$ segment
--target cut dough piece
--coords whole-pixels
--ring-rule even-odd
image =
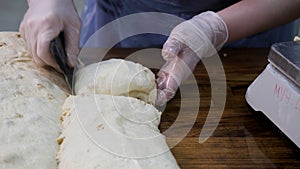
[[[165,138],[159,131],[157,127],[159,123],[161,112],[157,111],[153,106],[137,99],[123,96],[99,95],[83,95],[79,96],[70,96],[66,101],[63,107],[64,114],[63,121],[63,132],[59,139],[62,143],[58,155],[59,169],[80,169],[84,168],[89,169],[143,169],[177,169],[179,168],[166,143]]]
[[[67,96],[67,87],[65,83],[64,78],[53,70],[49,70],[36,66],[29,55],[26,48],[26,44],[18,32],[1,32],[0,35],[0,151],[0,169],[21,169],[25,168],[36,169],[57,169],[56,154],[58,150],[57,138],[61,131],[60,110]]]
[[[155,77],[153,73],[147,68],[137,63],[120,59],[112,59],[100,62],[89,65],[81,69],[76,72],[76,80],[75,91],[77,95],[94,94],[100,94],[119,95],[132,97],[140,99],[148,103],[154,104],[156,97],[156,90]]]

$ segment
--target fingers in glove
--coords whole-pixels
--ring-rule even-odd
[[[21,24],[20,29],[21,33],[24,37],[28,45],[28,47],[30,54],[31,54],[34,61],[37,65],[42,66],[48,65],[60,71],[59,67],[56,62],[52,55],[50,53],[50,41],[54,39],[59,33],[62,28],[62,22],[60,18],[55,14],[51,14],[46,17],[35,17],[28,19],[24,19]],[[26,13],[24,17],[26,18]]]
[[[40,66],[44,66],[45,64],[38,56],[36,50],[37,52],[37,40],[36,38],[32,38],[32,35],[36,35],[37,33],[36,29],[32,28],[32,24],[22,22],[20,27],[20,31],[24,39],[26,40],[29,53],[32,57],[33,61],[38,65]]]
[[[181,83],[182,75],[181,71],[177,69],[178,65],[179,63],[180,65],[181,60],[179,57],[175,57],[175,58],[171,60],[166,62],[162,69],[158,72],[157,77],[158,75],[157,82],[157,86],[158,90],[157,97],[157,105],[161,106],[162,105],[174,97],[176,92],[179,87],[180,83]]]
[[[167,61],[173,59],[178,56],[178,55],[180,52],[185,46],[185,45],[176,39],[172,37],[169,37],[165,43],[164,43],[162,51],[162,55],[164,59],[165,60]]]
[[[168,102],[168,101],[174,97],[177,90],[179,86],[176,81],[171,75],[164,71],[160,71],[158,74],[157,83],[157,95],[156,104],[157,106],[161,106]]]
[[[66,27],[64,33],[65,31],[65,37],[66,51],[68,58],[68,64],[70,67],[74,67],[76,63],[76,59],[79,52],[79,39],[81,24],[80,20],[79,20],[75,22],[70,26]]]
[[[196,55],[189,47],[185,47],[182,51],[182,54],[179,55],[180,58],[185,65],[189,68],[188,72],[192,73],[195,68],[200,60],[201,59],[200,56]],[[186,78],[191,74],[186,74],[186,75],[185,79]]]
[[[35,39],[31,39],[28,43],[30,49],[30,53],[35,63],[39,66],[44,66],[47,64],[38,56],[37,51],[37,40]]]
[[[50,50],[50,43],[54,38],[58,36],[58,34],[62,31],[63,27],[63,22],[60,18],[60,17],[54,14],[52,15],[50,15],[49,18],[44,21],[44,25],[40,30],[38,34],[37,41],[37,53],[38,57],[42,59],[46,64],[54,68],[59,71],[61,71],[54,57],[51,55]]]
[[[193,51],[192,51],[188,48],[186,48],[181,51],[180,52],[178,56],[171,60],[167,61],[160,71],[158,72],[157,77],[158,75],[157,82],[157,89],[158,87],[157,100],[158,104],[162,104],[167,102],[168,101],[173,98],[180,85],[183,80],[189,77],[192,73],[197,64],[200,59],[197,55],[195,55]]]
[[[45,31],[47,32],[40,32],[40,33],[37,39],[38,39],[37,46],[37,54],[38,56],[45,64],[50,66],[54,68],[59,71],[61,71],[54,57],[51,55],[50,50],[50,44],[51,40],[52,40],[58,35],[55,35],[55,33]]]

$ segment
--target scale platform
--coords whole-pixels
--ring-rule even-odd
[[[246,98],[247,102],[254,110],[263,112],[283,133],[287,136],[300,148],[300,44],[295,42],[286,42],[282,43],[279,43],[272,46],[268,57],[269,63],[265,69],[247,89]]]

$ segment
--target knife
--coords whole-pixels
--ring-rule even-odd
[[[67,84],[71,90],[72,94],[76,94],[75,93],[73,89],[73,76],[74,68],[68,66],[67,61],[67,55],[65,49],[64,33],[63,32],[59,32],[61,33],[54,39],[50,42],[50,52],[54,57],[56,61],[63,73],[66,80]]]

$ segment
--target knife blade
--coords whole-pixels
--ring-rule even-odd
[[[54,57],[56,61],[63,73],[66,81],[73,95],[74,93],[75,95],[73,88],[73,76],[74,68],[68,66],[67,61],[67,55],[65,49],[64,33],[62,32],[60,32],[60,34],[50,42],[50,52]]]

